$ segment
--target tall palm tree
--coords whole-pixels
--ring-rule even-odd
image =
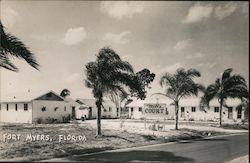
[[[12,35],[9,33],[5,33],[4,28],[0,20],[0,46],[0,67],[2,67],[9,70],[17,72],[18,70],[18,68],[12,63],[11,62],[9,58],[11,56],[16,57],[20,59],[24,59],[28,64],[38,70],[39,65],[36,60],[33,53],[16,37]]]
[[[194,81],[194,77],[200,77],[200,72],[195,69],[188,69],[187,71],[182,68],[178,68],[175,74],[166,73],[162,76],[160,80],[160,85],[163,86],[161,87],[166,86],[166,90],[165,93],[156,93],[152,95],[162,95],[167,97],[172,100],[175,106],[175,113],[176,119],[175,117],[176,122],[175,125],[175,129],[178,130],[178,126],[179,106],[179,101],[183,98],[188,97],[193,95],[197,96],[199,90],[203,90],[204,89],[202,85],[199,84]]]
[[[219,123],[221,127],[222,124],[222,106],[227,104],[225,102],[227,98],[238,98],[240,99],[244,97],[248,97],[248,92],[246,83],[244,78],[240,75],[231,75],[232,69],[233,68],[228,68],[230,69],[227,69],[223,72],[221,77],[216,79],[215,83],[209,85],[205,91],[204,95],[201,100],[201,104],[209,106],[209,102],[214,98],[217,98],[220,105],[220,111],[219,109],[220,118]]]
[[[60,96],[64,98],[68,96],[70,96],[71,92],[67,89],[63,89],[60,94]]]
[[[124,93],[124,86],[127,86],[129,89],[137,91],[140,98],[144,98],[143,92],[142,92],[140,83],[136,76],[132,67],[128,62],[122,61],[118,54],[113,50],[107,47],[103,47],[105,48],[100,49],[95,62],[91,62],[87,63],[86,68],[86,74],[87,78],[85,79],[85,83],[87,87],[92,89],[93,96],[96,100],[97,112],[97,135],[101,135],[101,109],[103,101],[103,97],[108,95],[112,92],[120,91]]]

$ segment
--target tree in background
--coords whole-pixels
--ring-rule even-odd
[[[219,124],[222,125],[222,106],[227,104],[225,103],[227,98],[237,98],[241,99],[244,98],[248,98],[248,91],[246,83],[244,78],[240,75],[231,75],[232,69],[230,68],[228,69],[227,69],[223,72],[221,77],[216,79],[216,81],[212,84],[209,85],[205,91],[204,95],[201,100],[201,104],[209,107],[209,103],[213,98],[217,98],[220,105],[219,111],[220,117]]]
[[[86,66],[86,76],[85,83],[87,87],[92,89],[92,93],[96,101],[96,105],[98,109],[97,112],[97,135],[101,135],[101,109],[103,101],[103,97],[108,95],[112,92],[120,92],[125,93],[125,87],[129,88],[129,92],[133,92],[133,96],[135,96],[141,99],[145,99],[146,95],[145,94],[145,90],[142,89],[142,86],[131,65],[127,62],[122,60],[116,52],[108,47],[103,47],[105,48],[100,49],[99,54],[98,52],[96,61],[87,63]]]
[[[64,98],[68,96],[70,96],[71,92],[67,89],[63,89],[60,94],[60,96]]]
[[[23,59],[31,66],[38,70],[39,65],[36,60],[33,53],[16,37],[12,35],[9,33],[5,33],[4,28],[0,20],[0,41],[1,45],[0,54],[0,67],[13,71],[17,72],[18,70],[18,68],[12,63],[11,62],[9,58],[10,56],[20,58],[18,59]]]
[[[127,105],[133,101],[131,98],[131,97],[138,96],[135,94],[137,93],[132,90],[128,93],[123,89],[122,91],[118,90],[114,90],[114,91],[110,93],[109,97],[111,101],[115,103],[117,108],[119,108],[119,113],[121,113],[121,109],[123,108],[125,109]],[[149,84],[154,81],[155,75],[154,73],[150,73],[150,70],[149,70],[145,68],[144,69],[136,73],[137,80],[140,82],[141,88],[141,89],[144,93],[146,96],[146,88],[149,88],[150,90]],[[122,108],[121,103],[124,103],[124,105]]]
[[[200,72],[194,69],[191,69],[185,70],[183,68],[177,69],[175,74],[166,73],[162,76],[160,80],[160,84],[162,87],[166,87],[165,93],[156,93],[152,95],[156,95],[156,94],[165,96],[172,100],[173,100],[175,107],[175,114],[176,118],[175,129],[178,130],[178,126],[179,106],[179,101],[183,98],[185,98],[193,95],[197,96],[199,90],[204,90],[203,86],[199,84],[195,83],[194,78],[197,77],[201,77]]]

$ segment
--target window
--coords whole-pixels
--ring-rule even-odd
[[[66,106],[64,106],[64,111],[66,111]]]
[[[170,114],[169,113],[166,107],[166,115]]]
[[[8,103],[7,105],[6,103],[6,109],[8,112],[9,107]]]
[[[219,112],[219,107],[214,107],[214,112]]]
[[[185,110],[185,108],[183,107],[181,107],[181,112],[184,112]]]
[[[41,110],[42,111],[46,111],[46,107],[42,107]]]
[[[196,112],[196,107],[193,107],[191,108],[192,112]]]
[[[58,107],[56,107],[55,106],[54,111],[57,111]]]
[[[104,112],[108,112],[107,111],[104,107]]]
[[[24,105],[24,111],[27,111],[28,109],[28,104],[26,102]]]
[[[109,107],[109,111],[112,111],[112,109],[113,108]]]
[[[1,109],[1,103],[0,105],[0,111]]]
[[[142,112],[142,107],[139,107],[139,111]]]
[[[237,113],[237,119],[241,119],[242,117],[242,108],[238,108]]]
[[[18,107],[17,103],[16,105],[15,103],[15,109],[17,112]]]

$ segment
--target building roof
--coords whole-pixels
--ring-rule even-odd
[[[75,101],[79,101],[78,104],[80,102],[90,107],[91,105],[91,107],[95,107],[96,106],[96,102],[95,104],[96,100],[94,99],[85,99],[79,98]],[[111,107],[116,107],[116,106],[112,101],[108,100],[104,100],[103,105],[105,108],[108,107],[106,108]]]
[[[3,103],[9,103],[26,102],[30,102],[35,99],[37,99],[49,93],[51,93],[58,97],[59,98],[63,100],[64,100],[63,98],[56,93],[54,91],[50,90],[45,93],[44,92],[41,96],[41,92],[36,92],[28,90],[27,92],[12,94],[10,94],[4,97],[1,97],[0,102]]]
[[[78,106],[82,104],[80,104],[71,98],[66,98],[63,100],[73,106]]]

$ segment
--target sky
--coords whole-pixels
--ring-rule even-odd
[[[22,60],[12,58],[13,63],[19,68],[19,73],[13,72],[0,68],[0,101],[6,98],[21,97],[28,93],[44,94],[49,90],[60,93],[62,89],[67,88],[71,91],[71,98],[92,98],[91,89],[86,88],[84,84],[86,62],[95,61],[99,49],[108,46],[117,52],[123,60],[127,61],[134,67],[135,73],[146,68],[157,75],[147,95],[150,99],[152,93],[165,91],[160,87],[159,80],[164,72],[174,73],[177,68],[194,68],[200,71],[201,75],[196,81],[206,86],[214,82],[226,68],[233,68],[233,73],[243,75],[249,84],[249,2],[218,2],[214,1],[202,2],[187,1],[183,2],[175,1],[166,2],[162,1],[130,1],[92,1],[13,1],[1,0],[0,7],[1,20],[6,31],[18,37],[34,54],[40,65],[40,72],[33,68]]]

